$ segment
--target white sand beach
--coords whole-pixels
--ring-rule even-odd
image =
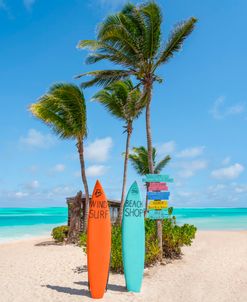
[[[109,281],[109,288],[102,301],[115,301],[170,302],[247,302],[247,232],[243,231],[236,232],[220,231],[199,231],[193,245],[183,249],[184,254],[183,259],[174,261],[169,264],[146,269],[141,294],[127,293],[125,289],[124,276],[111,273]],[[0,302],[60,302],[92,301],[87,288],[87,277],[86,258],[81,248],[73,246],[55,245],[51,239],[38,238],[29,240],[0,244]]]

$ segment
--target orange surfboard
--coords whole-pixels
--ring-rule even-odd
[[[107,199],[104,192],[102,187],[99,181],[97,179],[94,189],[90,203],[89,210],[88,222],[87,239],[87,251],[88,273],[89,290],[90,290],[92,298],[98,299],[103,297],[105,291],[107,286],[110,262],[111,244],[111,230],[110,211],[108,205]]]

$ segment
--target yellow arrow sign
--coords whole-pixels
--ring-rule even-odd
[[[151,209],[149,210],[153,209],[158,210],[168,208],[168,201],[166,200],[149,200],[148,207],[148,209]]]

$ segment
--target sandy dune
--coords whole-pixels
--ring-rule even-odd
[[[214,232],[198,232],[196,239],[192,247],[184,248],[184,258],[164,266],[156,267],[146,270],[141,294],[126,293],[123,275],[110,274],[109,289],[102,301],[122,302],[120,301],[163,302],[247,302],[247,232]],[[82,251],[79,247],[54,245],[51,240],[42,238],[22,241],[0,245],[0,302],[60,302],[92,301],[87,286],[86,258]]]

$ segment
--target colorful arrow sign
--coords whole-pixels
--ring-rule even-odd
[[[148,184],[148,191],[168,191],[168,187],[166,183],[162,182],[151,182],[149,183]]]
[[[168,215],[167,210],[149,210],[146,217],[150,219],[159,220],[166,218]]]
[[[153,210],[159,210],[168,208],[168,201],[166,200],[150,200],[148,204],[148,209]]]
[[[168,200],[170,195],[170,192],[147,192],[147,198],[150,200]]]
[[[169,177],[169,175],[152,174],[146,174],[144,180],[143,178],[143,182],[171,182],[175,181],[173,179]]]

